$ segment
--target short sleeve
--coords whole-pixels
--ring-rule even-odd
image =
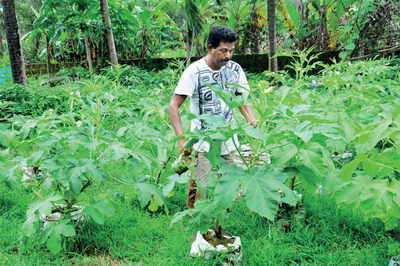
[[[195,70],[193,66],[189,66],[183,73],[179,81],[174,93],[176,94],[183,95],[192,96],[196,88],[196,80],[195,76],[196,74]]]

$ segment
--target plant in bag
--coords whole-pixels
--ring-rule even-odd
[[[40,149],[28,157],[26,162],[30,165],[36,165],[43,176],[43,180],[32,188],[39,199],[28,206],[27,218],[23,226],[23,233],[28,237],[43,230],[46,232],[43,239],[50,251],[57,253],[61,251],[64,237],[70,237],[75,235],[75,225],[89,216],[95,223],[104,224],[104,218],[113,214],[113,210],[107,201],[90,197],[89,203],[85,204],[81,201],[82,195],[92,185],[106,180],[107,174],[102,170],[96,157],[96,151],[99,147],[94,138],[95,134],[94,126],[88,121],[83,121],[80,127],[71,126],[67,130],[60,128],[40,128],[43,121],[50,118],[43,116],[43,120],[38,122],[37,132],[37,136],[23,141],[23,145],[31,144],[31,150]],[[62,120],[56,121],[60,123],[72,122],[74,120]],[[84,132],[92,132],[88,135]]]
[[[207,188],[208,198],[197,201],[194,209],[189,209],[176,214],[171,223],[175,223],[186,216],[191,216],[190,223],[194,224],[202,232],[208,232],[202,235],[215,245],[224,244],[227,246],[236,240],[225,233],[222,227],[231,217],[227,210],[235,203],[240,187],[244,190],[246,195],[245,197],[246,205],[249,209],[263,217],[273,220],[278,210],[280,203],[286,203],[293,206],[297,203],[298,199],[297,195],[285,185],[288,175],[283,172],[282,169],[269,165],[252,167],[245,159],[242,154],[239,146],[234,142],[236,149],[243,161],[242,166],[227,163],[220,157],[221,151],[221,144],[231,138],[236,134],[241,134],[253,139],[257,139],[262,142],[266,140],[265,135],[256,128],[249,126],[238,126],[227,124],[223,117],[207,114],[198,117],[203,123],[206,129],[193,131],[186,136],[191,143],[199,141],[205,141],[210,143],[210,149],[206,156],[214,169],[208,182],[202,184],[195,175],[193,177],[201,188]],[[240,106],[244,103],[242,96],[233,96],[229,93],[224,92],[220,88],[209,85],[217,95],[227,103],[232,110]],[[216,224],[214,230],[208,231],[212,223]]]
[[[82,99],[80,94],[71,94],[71,112],[73,108],[73,102],[79,102],[81,108],[79,116],[73,113],[58,115],[53,111],[47,111],[41,116],[35,119],[26,117],[15,117],[12,126],[14,134],[7,134],[15,137],[19,140],[13,144],[10,138],[5,139],[4,144],[8,149],[9,163],[6,177],[7,181],[14,180],[16,184],[26,169],[36,169],[25,187],[29,188],[39,199],[28,206],[27,218],[22,227],[24,236],[30,237],[34,234],[39,235],[50,251],[56,253],[61,251],[66,237],[71,237],[75,235],[75,227],[79,222],[90,219],[99,224],[103,224],[106,217],[113,215],[113,209],[108,202],[99,195],[89,196],[87,200],[82,200],[87,190],[97,184],[107,181],[109,176],[104,167],[117,161],[126,158],[127,154],[119,153],[117,158],[113,152],[118,145],[117,136],[103,126],[105,114],[114,108],[107,95],[103,96],[97,96],[93,94]]]

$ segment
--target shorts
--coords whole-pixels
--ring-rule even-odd
[[[203,183],[208,182],[212,170],[212,166],[210,162],[206,157],[204,152],[199,152],[196,157],[196,160],[194,170],[195,179]],[[206,198],[206,188],[202,188],[203,195],[198,191],[197,185],[196,181],[192,177],[192,179],[188,181],[188,189],[187,200],[186,204],[188,208],[194,208],[194,203],[198,200],[203,196],[203,200]],[[233,162],[231,154],[221,155],[221,156],[228,164],[232,164]]]

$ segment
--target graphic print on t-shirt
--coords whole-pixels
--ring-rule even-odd
[[[238,90],[231,85],[227,85],[227,83],[232,83],[234,84],[239,82],[240,70],[239,66],[232,62],[228,62],[222,70],[217,72],[214,72],[209,69],[203,69],[198,71],[198,83],[197,85],[199,98],[199,114],[212,114],[222,116],[229,123],[233,122],[232,112],[227,104],[218,97],[213,90],[206,86],[205,84],[218,85],[225,91],[229,91],[234,95],[236,92]]]

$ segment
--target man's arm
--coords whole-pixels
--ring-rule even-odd
[[[251,105],[247,102],[246,101],[244,105],[239,107],[239,109],[241,113],[246,120],[249,126],[250,125],[256,127],[257,127],[257,122],[255,117],[252,111]],[[239,73],[239,81],[238,83],[247,90],[249,91],[250,90],[247,79],[243,70],[239,65],[240,69]],[[238,94],[241,95],[242,95],[244,91],[241,89],[240,88]]]
[[[251,105],[250,104],[246,102],[244,105],[239,107],[239,109],[241,113],[244,117],[249,125],[256,127],[257,127],[257,122],[255,117],[252,111]]]
[[[168,110],[171,122],[175,132],[176,136],[183,136],[184,134],[180,115],[179,110],[179,108],[185,100],[187,96],[185,95],[174,94],[170,102]],[[185,140],[186,139],[182,138],[178,140],[179,147],[179,151],[182,152],[184,149]]]

